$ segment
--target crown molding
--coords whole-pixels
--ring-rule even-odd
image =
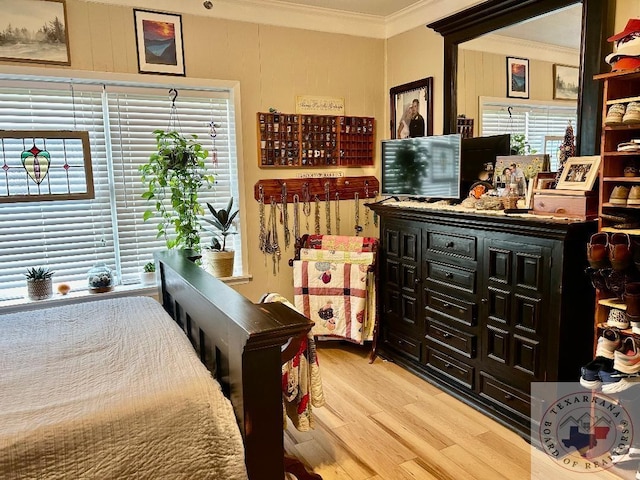
[[[457,48],[462,49],[478,51],[510,56],[521,57],[568,65],[580,65],[580,51],[576,49],[510,37],[494,34],[488,34],[470,41],[459,44]]]
[[[98,3],[167,12],[213,17],[222,19],[332,33],[383,39],[399,34],[464,9],[471,5],[481,3],[482,0],[423,0],[401,11],[387,17],[363,14],[312,6],[304,6],[276,0],[213,0],[214,6],[207,11],[199,0],[179,3],[174,0],[83,0],[92,3]]]

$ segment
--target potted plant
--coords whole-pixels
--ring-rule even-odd
[[[155,130],[157,149],[150,157],[148,162],[140,167],[141,179],[147,189],[141,197],[154,203],[154,207],[145,211],[142,218],[146,221],[154,217],[160,218],[157,237],[164,237],[168,248],[183,248],[200,250],[200,223],[198,217],[204,213],[198,199],[199,191],[204,187],[211,187],[214,181],[213,176],[208,174],[205,165],[208,153],[197,141],[197,136],[186,137],[176,131]]]
[[[39,267],[37,268],[29,268],[25,274],[27,281],[27,292],[29,300],[43,300],[51,297],[53,292],[52,287],[52,277],[54,272],[45,267]]]
[[[203,217],[203,220],[214,227],[217,231],[210,229],[206,229],[212,232],[213,236],[210,245],[203,250],[202,261],[204,268],[215,277],[230,277],[233,273],[234,255],[235,251],[226,249],[226,239],[228,235],[238,233],[230,231],[234,220],[239,212],[238,210],[231,212],[233,205],[233,198],[230,198],[226,208],[217,210],[212,205],[207,203],[208,210],[211,212],[212,218]],[[222,245],[220,242],[218,234],[222,236]]]
[[[143,270],[141,274],[141,280],[143,285],[151,285],[156,283],[156,273],[155,275],[156,269],[154,262],[149,262],[144,265]]]

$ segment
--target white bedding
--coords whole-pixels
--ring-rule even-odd
[[[154,299],[141,297],[127,297],[89,302],[28,312],[0,316],[0,478],[5,479],[225,479],[246,479],[242,441],[230,403],[222,394],[219,386],[200,362],[185,335]]]

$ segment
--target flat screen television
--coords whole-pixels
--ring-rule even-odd
[[[450,135],[432,136],[399,139],[383,140],[381,149],[382,159],[382,178],[381,187],[382,195],[399,196],[426,199],[458,199],[460,195],[460,169],[461,137],[458,133]]]
[[[501,156],[510,155],[510,134],[499,135],[480,137],[466,138],[462,140],[461,149],[461,194],[466,197],[469,192],[471,186],[478,181],[487,181],[492,184],[497,156]]]

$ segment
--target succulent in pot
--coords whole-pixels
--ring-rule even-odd
[[[211,244],[203,250],[202,261],[204,267],[208,272],[217,277],[227,277],[232,276],[233,272],[234,256],[235,252],[232,250],[227,250],[226,245],[227,236],[238,232],[231,231],[234,221],[239,212],[237,209],[232,212],[233,206],[233,198],[230,198],[226,208],[216,210],[209,202],[206,205],[211,214],[211,218],[203,217],[203,221],[214,227],[214,229],[204,227],[213,234]],[[220,243],[219,235],[222,237],[222,243]]]
[[[52,284],[52,277],[55,272],[51,271],[46,267],[36,267],[28,269],[25,275],[27,282],[27,288],[28,298],[32,300],[43,300],[51,297],[53,293]]]
[[[154,262],[147,262],[143,267],[143,271],[141,274],[141,280],[143,285],[151,285],[156,283],[156,267]]]

